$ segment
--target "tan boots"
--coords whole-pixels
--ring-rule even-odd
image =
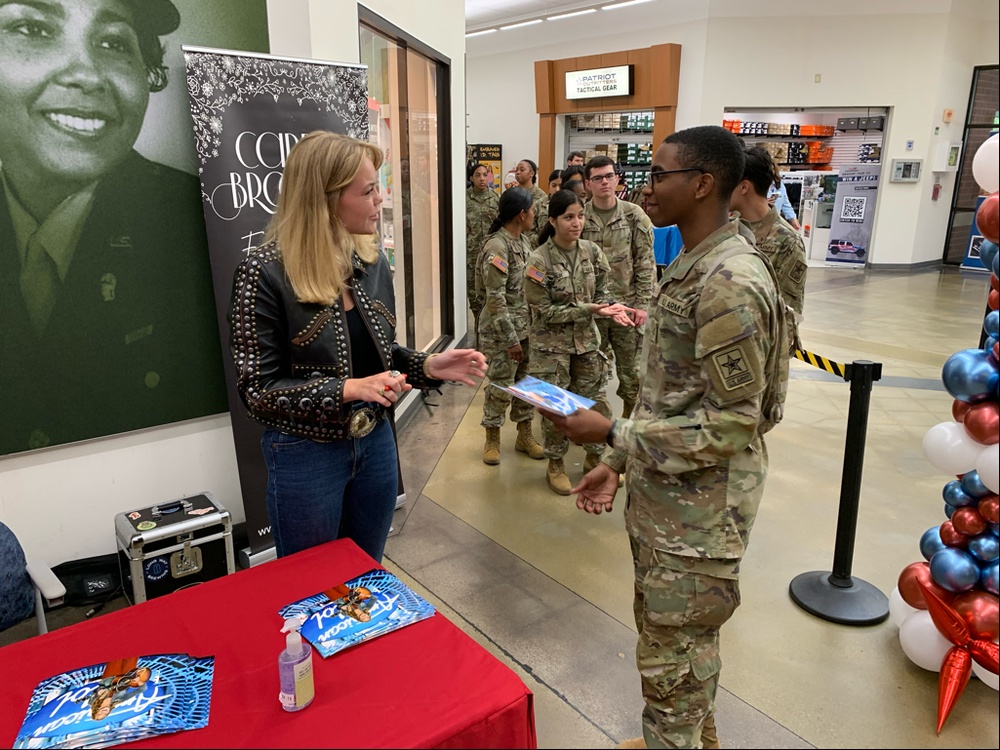
[[[547,470],[547,481],[550,488],[557,494],[567,496],[571,494],[572,484],[566,472],[563,459],[549,459]]]
[[[530,420],[517,423],[517,436],[515,444],[515,450],[526,454],[532,459],[539,460],[544,458],[544,448],[534,439],[531,429],[533,423]]]
[[[486,427],[486,440],[483,452],[483,462],[488,465],[498,465],[500,462],[500,427]]]

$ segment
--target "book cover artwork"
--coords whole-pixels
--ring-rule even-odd
[[[127,658],[74,670],[45,679],[33,691],[25,719],[14,743],[13,748],[102,748],[164,734],[206,727],[208,722],[215,657],[194,657],[184,654],[161,654]]]
[[[300,630],[301,635],[312,644],[324,658],[361,643],[430,617],[435,613],[435,609],[392,574],[383,570],[371,570],[351,580],[320,593],[285,606],[278,612],[282,618],[298,617],[305,618]]]
[[[528,375],[507,388],[491,382],[491,385],[504,391],[535,406],[564,415],[568,415],[580,409],[588,409],[594,406],[596,402],[555,385]]]

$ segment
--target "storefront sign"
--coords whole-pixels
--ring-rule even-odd
[[[566,72],[566,98],[571,100],[576,99],[581,99],[631,95],[633,91],[633,65],[611,67],[579,71],[572,71]]]

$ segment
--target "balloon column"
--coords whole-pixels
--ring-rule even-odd
[[[998,589],[1000,501],[1000,405],[998,357],[1000,318],[998,311],[998,245],[1000,239],[998,134],[991,136],[975,154],[972,171],[979,185],[991,195],[981,204],[976,219],[981,234],[985,235],[979,255],[985,267],[992,270],[984,326],[986,336],[983,348],[959,350],[946,361],[942,371],[943,386],[954,399],[951,418],[936,425],[926,432],[922,445],[927,460],[943,473],[957,476],[943,486],[944,522],[925,531],[918,544],[924,560],[904,567],[889,598],[890,618],[899,628],[900,645],[908,658],[920,667],[940,673],[937,727],[938,734],[972,673],[995,690],[1000,689],[998,674]]]

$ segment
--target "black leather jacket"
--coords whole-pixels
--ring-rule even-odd
[[[298,302],[286,276],[280,253],[273,242],[252,250],[236,270],[229,316],[231,352],[235,362],[238,390],[251,418],[273,429],[322,442],[345,439],[353,402],[343,402],[344,381],[351,376],[351,353],[345,312],[340,301],[332,306]],[[394,369],[407,374],[407,381],[415,388],[436,388],[443,382],[425,377],[423,366],[429,354],[399,346],[395,341],[395,302],[390,268],[382,253],[373,265],[364,265],[355,253],[352,286],[356,305],[378,348],[386,370]]]

